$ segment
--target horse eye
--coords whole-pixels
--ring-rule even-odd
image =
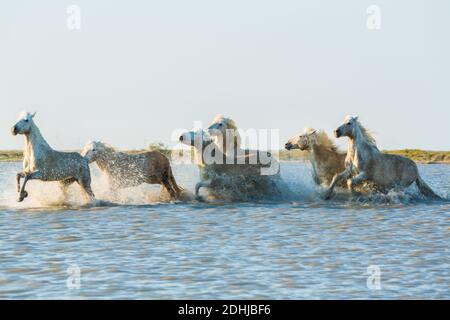
[[[220,128],[223,124],[221,123],[219,123]]]
[[[25,119],[25,122],[29,122],[29,120],[27,119]]]
[[[350,126],[351,125],[350,121],[348,124],[347,122],[347,126]]]

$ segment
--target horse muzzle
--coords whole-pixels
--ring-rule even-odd
[[[293,146],[291,143],[286,143],[285,146],[286,151],[287,150],[291,150]]]
[[[16,131],[18,131],[16,126],[15,126],[11,128],[11,133],[14,137],[15,136],[19,133]]]
[[[335,129],[334,134],[336,138],[340,138],[342,135],[340,131],[341,130],[336,130]]]

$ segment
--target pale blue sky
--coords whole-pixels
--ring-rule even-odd
[[[171,132],[177,128],[191,128],[197,119],[206,124],[219,112],[235,119],[241,128],[280,128],[280,143],[307,125],[331,131],[340,124],[346,114],[358,114],[362,122],[376,133],[380,147],[384,149],[401,148],[450,149],[450,1],[351,0],[347,1],[255,0],[169,0],[165,1],[57,0],[24,1],[14,0],[0,4],[0,149],[21,149],[22,139],[10,135],[9,130],[20,110],[38,111],[37,122],[51,145],[61,149],[81,148],[89,139],[103,139],[120,148],[141,148],[153,141],[170,142]],[[381,7],[382,30],[372,32],[366,28],[366,9],[371,3]],[[66,6],[76,3],[81,9],[81,31],[69,31],[66,27]]]

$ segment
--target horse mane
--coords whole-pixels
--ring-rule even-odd
[[[339,149],[334,140],[332,140],[326,132],[322,130],[321,130],[316,133],[316,142],[317,144],[322,146],[327,149],[334,152],[338,152],[340,150]]]
[[[223,115],[219,114],[213,119],[213,123],[219,123],[221,122],[225,124],[227,130],[233,130],[234,142],[234,146],[240,148],[241,144],[241,137],[237,126],[234,120],[230,118],[224,117]]]
[[[370,145],[377,147],[377,144],[374,136],[372,132],[364,127],[359,121],[356,121],[359,127],[363,137]]]

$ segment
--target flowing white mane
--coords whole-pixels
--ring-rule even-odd
[[[359,128],[363,137],[369,144],[374,146],[377,147],[377,144],[374,136],[372,132],[363,126],[360,121],[356,118],[353,118],[355,122],[355,123]]]
[[[335,152],[339,151],[337,146],[334,141],[329,136],[326,132],[322,130],[318,131],[315,129],[308,127],[307,126],[304,130],[304,134],[305,134],[311,137],[315,137],[312,139],[310,139],[311,142],[321,146],[327,149]]]
[[[234,137],[234,146],[240,148],[241,144],[241,137],[237,126],[235,122],[235,121],[230,118],[227,118],[220,114],[213,119],[213,120],[212,124],[216,124],[221,123],[225,126],[226,130],[230,130],[234,131],[232,132]]]

